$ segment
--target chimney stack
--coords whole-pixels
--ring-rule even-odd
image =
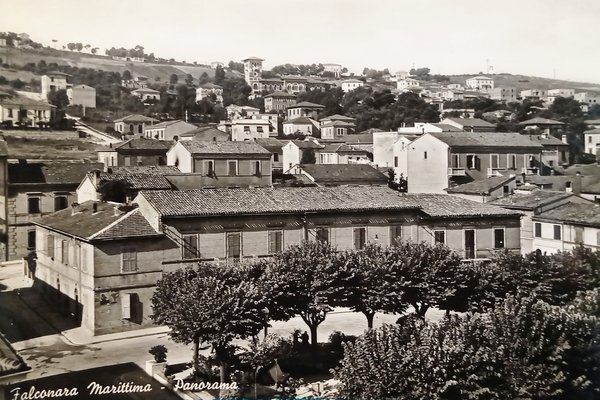
[[[580,172],[578,171],[575,176],[572,183],[572,193],[579,196],[581,194],[582,182],[582,177]]]
[[[79,210],[79,203],[76,202],[72,202],[71,207],[71,215],[75,215]]]
[[[94,214],[98,212],[98,205],[95,201],[92,205],[92,211]]]
[[[564,135],[563,133],[562,137],[562,141],[564,144],[568,144],[567,135]]]

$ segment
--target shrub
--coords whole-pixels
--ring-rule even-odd
[[[167,348],[163,345],[157,345],[152,347],[149,351],[150,354],[154,356],[155,361],[158,363],[166,362],[167,358],[167,352],[168,352]]]

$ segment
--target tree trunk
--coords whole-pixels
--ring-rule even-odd
[[[375,313],[365,312],[362,313],[367,317],[368,330],[371,330],[373,327],[373,322]]]
[[[198,371],[199,367],[199,337],[195,336],[197,337],[194,337],[193,346],[193,366],[195,371]]]
[[[228,374],[227,369],[228,371],[228,367],[227,363],[222,361],[220,364],[220,382],[223,383],[227,383],[229,379],[228,378]]]
[[[313,351],[316,351],[317,347],[317,331],[318,325],[314,324],[316,325],[311,325],[309,326],[310,330],[311,339],[311,347]]]

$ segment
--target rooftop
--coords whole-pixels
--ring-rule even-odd
[[[503,186],[509,182],[516,179],[513,177],[509,177],[500,176],[496,177],[492,177],[485,179],[478,180],[464,184],[444,189],[446,192],[451,193],[474,194],[479,195],[488,195],[494,190]]]
[[[29,162],[24,160],[18,163],[8,163],[8,180],[10,184],[79,184],[84,178],[88,172],[97,169],[103,169],[103,163],[96,163],[73,161],[59,161]]]
[[[326,108],[322,105],[306,101],[303,101],[291,106],[286,107],[289,109],[292,108],[317,108],[322,109]]]
[[[461,131],[460,129],[455,126],[447,124],[439,123],[431,123],[430,125],[434,126],[440,129],[444,132],[457,132]]]
[[[369,184],[386,185],[388,181],[388,176],[380,172],[375,168],[366,164],[307,164],[300,167],[316,181],[314,182],[326,184],[336,184],[337,182],[350,183],[354,182],[359,183],[367,181]]]
[[[117,119],[113,121],[114,123],[121,122],[137,122],[150,123],[159,122],[156,119],[142,115],[138,114],[132,114],[127,116]]]
[[[255,139],[255,143],[256,143],[262,147],[270,151],[276,151],[280,152],[285,143],[278,139],[269,137],[270,138],[257,138]]]
[[[132,190],[149,190],[172,189],[172,186],[169,181],[165,178],[164,174],[146,173],[126,173],[104,172],[97,171],[93,172],[89,172],[87,175],[90,179],[94,179],[94,174],[98,174],[98,186],[99,186],[106,182],[123,181],[128,183]],[[180,172],[176,174],[181,174]]]
[[[148,165],[144,166],[117,166],[109,167],[113,174],[147,174],[166,175],[183,174],[177,167],[173,166],[161,166]]]
[[[154,139],[140,138],[133,138],[126,141],[116,145],[114,148],[116,150],[120,149],[123,150],[131,149],[142,150],[168,150],[172,146],[172,142],[168,141],[163,141]]]
[[[316,124],[316,121],[312,120],[313,119],[306,117],[302,116],[283,122],[283,124],[299,124],[312,125]]]
[[[493,128],[496,126],[484,120],[477,118],[467,118],[449,117],[444,120],[450,120],[462,126],[468,127]]]
[[[329,120],[333,121],[335,120],[348,121],[352,122],[356,119],[348,116],[337,114],[333,114],[335,115],[328,116],[321,119],[321,121],[329,121]]]
[[[219,138],[228,140],[230,136],[228,133],[218,129],[213,126],[200,127],[200,128],[189,131],[180,135],[180,137],[193,137],[197,140],[205,140],[207,141]]]
[[[263,97],[266,97],[264,98],[273,97],[294,98],[296,98],[296,95],[281,91],[276,91],[274,92],[269,94]]]
[[[535,118],[520,122],[519,125],[525,125],[523,126],[532,125],[565,125],[564,123],[556,120],[553,120],[539,117],[535,117]]]
[[[441,133],[428,133],[452,147],[488,147],[533,148],[541,150],[543,147],[539,140],[533,140],[528,135],[524,135],[514,132],[445,132]]]
[[[600,204],[581,204],[567,203],[534,216],[534,220],[542,220],[588,226],[596,227],[600,227]]]
[[[0,104],[5,105],[9,105],[31,107],[52,108],[56,108],[55,106],[50,104],[46,101],[38,100],[18,94],[10,97],[2,97],[0,100]]]
[[[184,124],[188,125],[191,129],[195,129],[196,127],[195,125],[187,123],[187,122],[180,120],[172,120],[170,121],[164,121],[153,125],[147,126],[143,129],[151,129],[164,128],[177,124]]]
[[[247,155],[270,156],[271,153],[255,142],[229,141],[218,142],[212,141],[187,140],[178,142],[193,155],[200,154],[225,154],[236,155],[234,154]]]
[[[544,205],[565,199],[573,195],[574,194],[561,191],[534,190],[526,194],[517,193],[501,198],[495,200],[487,203],[511,209],[526,210],[532,210]]]
[[[297,146],[302,149],[320,149],[324,147],[324,146],[318,143],[311,140],[292,140],[287,143],[291,142],[295,144]]]

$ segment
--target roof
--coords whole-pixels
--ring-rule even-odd
[[[474,76],[476,77],[468,78],[467,80],[473,79],[477,79],[484,80],[482,79],[488,80],[492,80],[492,78],[484,76]]]
[[[596,227],[600,227],[600,204],[582,204],[568,203],[541,213],[533,217],[534,220],[541,220],[580,225]]]
[[[86,240],[101,239],[115,239],[123,237],[138,237],[157,236],[162,234],[155,231],[138,209],[129,210],[131,206],[123,211],[115,213],[115,209],[118,205],[111,203],[97,202],[97,212],[93,213],[93,200],[78,205],[74,214],[71,207],[42,217],[33,223],[42,226]]]
[[[264,96],[265,98],[270,97],[279,97],[296,98],[296,95],[281,91],[276,91],[274,92]]]
[[[443,132],[457,132],[461,131],[460,128],[457,127],[449,124],[437,123],[431,123],[430,125],[440,128]]]
[[[595,128],[597,129],[588,130],[584,131],[584,134],[600,134],[600,128]]]
[[[320,149],[324,147],[324,146],[311,140],[292,140],[287,143],[291,142],[295,144],[298,147],[302,149]]]
[[[300,167],[313,178],[315,182],[320,183],[353,182],[363,182],[367,181],[371,184],[380,184],[385,185],[388,181],[388,176],[380,172],[375,168],[366,164],[307,164]]]
[[[208,89],[223,89],[223,87],[219,85],[209,82],[207,83],[203,84],[199,87],[201,88]]]
[[[369,128],[365,130],[364,130],[358,133],[361,134],[370,134],[372,138],[372,134],[375,132],[384,132],[384,130],[377,128]]]
[[[267,150],[271,152],[275,151],[276,152],[281,152],[282,148],[283,147],[285,143],[275,138],[257,138],[256,137],[255,142],[256,143]]]
[[[212,140],[217,137],[229,139],[229,135],[228,133],[218,129],[213,126],[205,126],[185,133],[180,135],[180,137],[193,137],[199,140]]]
[[[147,174],[166,175],[183,174],[177,167],[173,166],[162,166],[146,165],[144,166],[119,166],[109,167],[110,171],[114,174]]]
[[[283,122],[284,125],[289,124],[299,124],[312,125],[316,124],[316,121],[314,121],[311,119],[307,117],[302,116]]]
[[[355,125],[353,122],[338,120],[331,120],[333,121],[328,121],[323,124],[322,127],[329,127],[333,126],[338,127],[355,127]]]
[[[139,122],[150,123],[159,122],[156,119],[142,115],[138,114],[132,114],[127,116],[117,119],[113,121],[114,123],[121,122]]]
[[[132,91],[131,93],[146,93],[159,94],[160,92],[156,90],[148,88],[140,88]]]
[[[255,142],[229,141],[218,142],[212,141],[187,140],[178,142],[193,155],[200,154],[229,154],[233,155],[237,154],[244,155],[255,155],[262,156],[271,155],[271,153]]]
[[[61,76],[66,77],[71,76],[71,75],[58,71],[49,71],[44,74],[44,75],[51,76]]]
[[[304,101],[303,101],[291,106],[286,107],[288,108],[286,109],[295,108],[316,108],[322,109],[326,108],[322,105],[310,102]]]
[[[529,148],[544,149],[539,140],[533,140],[528,135],[524,135],[514,132],[444,132],[428,133],[433,136],[452,147],[515,147],[525,147]]]
[[[95,88],[92,87],[84,84],[75,84],[74,86],[73,84],[71,88],[77,88],[87,90],[94,90],[95,92]]]
[[[179,124],[185,124],[190,126],[190,129],[194,128],[195,130],[196,126],[192,124],[190,124],[181,120],[173,120],[169,121],[165,121],[152,125],[147,126],[143,129],[148,129],[165,128],[172,125]]]
[[[373,144],[373,134],[371,133],[360,133],[358,134],[352,134],[344,135],[339,138],[340,141],[342,141],[347,144],[352,144],[356,145],[361,144]]]
[[[254,56],[250,57],[249,57],[241,61],[245,62],[243,61],[249,61],[253,60],[258,61],[263,61],[265,60]]]
[[[539,117],[535,117],[535,118],[520,122],[519,125],[565,125],[564,123],[556,120],[553,120]]]
[[[206,189],[183,191],[141,191],[139,196],[147,201],[158,213],[161,217],[231,215],[318,212],[336,212],[388,210],[421,210],[431,217],[473,217],[477,216],[500,217],[519,217],[520,213],[448,195],[430,194],[404,194],[385,187],[375,186],[350,186],[344,187],[253,188],[221,189]]]
[[[363,81],[356,79],[345,79],[347,80],[343,80],[342,83],[364,83]]]
[[[493,128],[496,126],[484,120],[476,118],[468,118],[448,117],[450,118],[445,118],[445,120],[450,120],[454,122],[463,126],[470,127],[476,127]]]
[[[492,177],[475,181],[453,187],[447,188],[444,190],[449,193],[475,194],[478,195],[488,195],[494,190],[498,188],[515,179],[515,177],[509,177],[500,176],[496,177]]]
[[[522,210],[532,210],[541,206],[555,202],[572,196],[574,194],[561,191],[534,190],[527,194],[517,193],[501,198],[495,200],[487,203],[507,208]]]
[[[10,184],[79,184],[84,178],[88,172],[97,169],[103,169],[103,163],[96,163],[73,161],[52,161],[36,162],[21,161],[20,163],[8,163],[8,180]]]
[[[364,149],[359,149],[351,147],[344,143],[335,143],[331,144],[325,144],[325,147],[321,150],[319,151],[323,152],[348,153],[360,153],[362,154],[366,152]]]
[[[108,182],[123,181],[128,183],[132,190],[148,190],[171,189],[172,186],[168,180],[162,175],[154,173],[116,173],[113,171],[112,173],[104,172],[95,172],[99,174],[98,179],[98,187],[104,183]],[[88,177],[93,180],[93,176],[94,172],[88,173]]]
[[[154,139],[140,138],[133,138],[126,141],[116,145],[114,148],[116,150],[125,150],[129,149],[144,150],[168,150],[172,146],[172,142],[168,141],[163,141]]]
[[[50,104],[46,101],[38,100],[18,94],[11,97],[4,97],[0,99],[0,104],[5,105],[9,105],[29,107],[57,108],[55,106]]]
[[[600,163],[593,163],[591,164],[575,164],[570,166],[562,171],[565,175],[575,175],[579,172],[581,174],[585,176],[600,175]]]
[[[355,121],[355,118],[353,118],[348,116],[337,114],[335,114],[333,115],[322,118],[321,117],[321,121],[326,121],[330,120],[332,121],[336,120],[347,121]]]

